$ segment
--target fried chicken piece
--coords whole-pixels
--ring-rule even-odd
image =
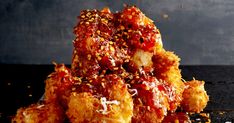
[[[135,90],[137,92],[135,96],[133,97],[134,101],[134,111],[133,122],[141,122],[143,121],[148,123],[161,122],[166,115],[169,108],[169,97],[165,90],[166,90],[170,87],[160,82],[154,77],[146,76],[148,77],[140,77],[139,80],[137,76],[135,80],[134,78],[131,83],[135,83],[133,84],[131,84],[131,89]]]
[[[206,92],[204,88],[204,83],[206,82],[197,80],[193,80],[191,81],[185,82],[185,89],[183,93],[183,99],[181,103],[181,105],[182,109],[189,112],[193,112],[200,113],[206,107],[208,100],[209,102],[209,97]]]
[[[95,78],[90,79],[87,83],[83,82],[82,84],[77,86],[77,92],[73,92],[70,96],[68,105],[68,109],[66,113],[70,121],[74,123],[94,122],[97,123],[101,122],[112,123],[129,123],[131,122],[131,118],[133,114],[133,103],[132,98],[130,94],[127,89],[127,87],[122,79],[116,75],[107,75],[107,76]]]
[[[24,108],[21,108],[17,110],[17,112],[16,116],[12,119],[12,123],[63,123],[65,118],[65,115],[63,110],[61,106],[56,103],[47,103],[43,104],[33,104],[28,107]]]
[[[68,98],[71,92],[71,89],[74,84],[80,82],[80,79],[72,76],[71,73],[71,71],[63,64],[55,64],[55,72],[51,73],[48,77],[45,82],[46,83],[45,88],[45,99],[43,99],[47,102],[59,102],[65,107],[66,107]]]
[[[180,61],[179,57],[172,52],[171,52],[163,50],[162,51],[157,53],[154,55],[152,61],[153,59],[154,73],[158,80],[164,81],[173,87],[176,95],[175,98],[171,99],[170,104],[170,111],[175,111],[180,104],[180,103],[182,99],[182,94],[184,90],[184,82],[182,81],[181,72],[179,68],[179,61]]]

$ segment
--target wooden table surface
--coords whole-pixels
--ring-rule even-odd
[[[14,65],[0,64],[0,95],[1,99],[0,104],[0,123],[4,122],[8,122],[12,115],[14,115],[19,107],[26,106],[32,103],[36,103],[44,93],[44,80],[46,79],[47,75],[53,72],[53,65]],[[205,81],[205,88],[207,92],[210,97],[210,101],[204,111],[205,113],[209,113],[212,122],[234,122],[234,66],[222,66],[208,65],[196,66],[182,65],[180,67],[182,71],[182,75],[185,80],[190,80],[194,78]]]

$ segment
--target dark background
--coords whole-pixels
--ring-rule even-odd
[[[181,57],[181,63],[185,65],[234,65],[234,0],[146,0],[134,0],[130,1],[116,0],[114,1],[100,0],[21,0],[0,0],[0,64],[50,64],[54,61],[61,63],[71,64],[72,47],[72,41],[74,38],[72,31],[77,22],[77,17],[82,9],[91,9],[95,8],[100,9],[107,6],[113,11],[121,10],[124,3],[131,5],[135,5],[139,8],[156,23],[162,34],[164,45],[166,49],[173,51]]]

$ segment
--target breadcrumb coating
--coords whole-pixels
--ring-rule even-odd
[[[43,103],[41,104],[33,104],[27,107],[25,107],[18,109],[16,116],[12,119],[12,123],[63,123],[65,118],[65,115],[62,107],[55,103]]]
[[[180,103],[182,99],[182,94],[184,90],[184,83],[182,80],[181,71],[179,68],[179,64],[180,58],[172,52],[163,50],[163,51],[156,53],[157,54],[153,56],[154,72],[154,73],[157,78],[158,79],[167,83],[172,86],[176,94],[176,95],[175,99],[171,100],[170,103],[170,111],[174,112],[180,104]]]
[[[204,88],[204,86],[205,82],[203,81],[196,80],[192,80],[192,81],[185,82],[185,89],[183,93],[183,99],[181,103],[181,105],[182,109],[189,112],[193,112],[200,113],[206,106],[209,99],[209,97],[206,92]]]
[[[131,95],[128,91],[127,87],[124,83],[122,79],[117,76],[113,75],[109,75],[102,78],[101,77],[101,81],[96,81],[95,87],[91,90],[84,89],[84,92],[73,92],[69,98],[68,109],[66,113],[71,122],[76,123],[93,122],[97,123],[101,122],[112,123],[130,123],[133,113],[133,101]]]

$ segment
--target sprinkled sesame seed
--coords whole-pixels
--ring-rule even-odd
[[[129,15],[128,18],[131,19],[132,19],[132,15]]]
[[[114,43],[111,41],[108,43],[112,45]]]
[[[125,27],[121,25],[120,28],[122,30],[126,29],[125,28]]]
[[[89,12],[85,15],[88,16],[92,13]]]
[[[100,30],[97,30],[97,34],[100,34]]]
[[[89,60],[91,60],[91,55],[89,53],[87,56],[88,61]]]
[[[105,49],[104,48],[104,46],[101,46],[101,50]]]
[[[100,41],[104,41],[104,37],[103,39],[101,36]]]
[[[114,47],[110,46],[110,51],[114,52],[115,51]]]

